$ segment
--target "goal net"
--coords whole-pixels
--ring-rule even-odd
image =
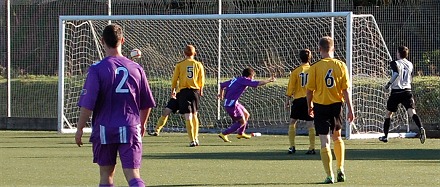
[[[136,60],[146,70],[152,91],[158,105],[152,112],[149,121],[149,129],[153,129],[169,98],[172,72],[176,63],[184,58],[182,49],[188,44],[193,44],[198,51],[196,59],[204,63],[207,81],[199,112],[201,132],[218,132],[231,124],[230,119],[221,106],[221,102],[216,99],[219,82],[238,76],[245,67],[253,67],[257,74],[256,79],[266,79],[272,75],[277,77],[277,82],[255,89],[250,89],[242,96],[241,101],[251,114],[248,131],[267,133],[287,133],[287,127],[290,111],[284,107],[285,93],[290,71],[299,65],[298,52],[302,49],[309,48],[313,53],[313,62],[320,59],[317,49],[318,40],[323,36],[334,36],[336,49],[335,57],[346,62],[352,77],[352,93],[357,119],[352,126],[346,126],[346,137],[351,138],[378,137],[382,131],[387,94],[381,87],[389,79],[388,66],[391,57],[373,16],[369,15],[354,15],[350,12],[322,12],[318,13],[243,14],[205,15],[135,15],[113,16],[60,16],[59,125],[59,132],[74,132],[79,115],[77,104],[79,95],[89,66],[103,57],[103,48],[99,40],[102,30],[109,22],[120,24],[124,30],[125,41],[122,52],[128,56],[130,50],[136,48],[142,51],[142,57]],[[398,136],[407,136],[409,131],[407,120],[401,108],[393,120],[391,130]],[[181,116],[172,114],[163,131],[174,132],[185,131],[185,126]]]

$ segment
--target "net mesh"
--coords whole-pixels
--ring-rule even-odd
[[[382,132],[387,99],[389,95],[388,90],[383,90],[383,85],[388,82],[390,77],[389,64],[392,58],[389,53],[384,42],[377,24],[372,16],[358,16],[353,23],[353,34],[352,39],[353,43],[352,62],[352,77],[353,89],[352,93],[353,103],[355,107],[356,125],[353,133],[373,133]],[[404,132],[408,131],[408,119],[404,108],[400,107],[394,116],[392,125],[389,130],[392,132]]]
[[[240,75],[242,70],[247,67],[253,67],[257,74],[256,79],[266,79],[272,75],[277,77],[277,82],[255,89],[248,89],[240,100],[250,113],[249,128],[266,133],[286,133],[290,111],[284,107],[285,93],[290,71],[300,64],[297,55],[301,49],[309,48],[313,54],[313,62],[320,59],[317,49],[317,41],[323,36],[330,35],[330,26],[331,18],[309,18],[235,19],[221,19],[221,66],[218,65],[219,47],[219,20],[113,20],[112,23],[120,24],[123,28],[126,41],[123,46],[123,53],[128,56],[130,50],[136,48],[142,51],[142,57],[136,60],[146,70],[152,91],[158,105],[152,112],[149,122],[149,129],[153,129],[169,98],[172,74],[175,64],[184,58],[182,49],[188,44],[192,44],[198,49],[196,58],[205,65],[207,82],[199,111],[201,132],[217,132],[231,124],[230,118],[219,105],[217,100],[218,80],[223,81]],[[373,17],[354,17],[353,28],[353,63],[353,98],[356,114],[359,118],[355,122],[357,132],[381,132],[387,95],[381,87],[388,77],[387,69],[390,58]],[[104,20],[80,21],[68,20],[65,27],[65,55],[64,114],[66,118],[65,128],[75,127],[79,114],[76,104],[89,65],[102,57],[102,47],[99,41],[99,36],[108,21]],[[336,17],[334,23],[335,57],[344,61],[346,56],[346,17]],[[184,122],[179,115],[171,115],[163,131],[185,131]],[[400,114],[395,116],[394,130],[406,129],[406,119]]]

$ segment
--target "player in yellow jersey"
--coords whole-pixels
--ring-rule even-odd
[[[165,126],[169,116],[172,113],[177,113],[177,112],[179,108],[178,102],[176,98],[177,97],[171,97],[167,103],[166,107],[163,110],[161,116],[158,120],[156,124],[155,130],[152,132],[148,132],[148,135],[153,136],[159,136],[160,133],[163,127]]]
[[[305,154],[316,154],[315,149],[315,135],[316,137],[315,129],[313,123],[313,119],[308,113],[307,103],[306,96],[306,87],[308,76],[308,69],[310,68],[311,52],[308,48],[300,51],[299,55],[302,64],[291,72],[286,93],[286,108],[289,108],[291,100],[291,98],[295,98],[292,102],[291,109],[289,130],[288,133],[290,146],[287,153],[292,154],[296,152],[295,146],[296,124],[298,120],[305,120],[308,128],[310,145],[308,150]]]
[[[172,83],[171,96],[176,98],[176,90],[180,90],[179,94],[177,94],[177,99],[179,107],[179,113],[184,114],[186,127],[190,141],[190,147],[198,146],[199,142],[198,138],[199,124],[197,113],[199,106],[200,100],[200,96],[203,96],[203,89],[205,82],[205,73],[204,68],[201,62],[195,60],[194,57],[196,55],[196,51],[195,47],[191,45],[187,45],[184,51],[186,58],[178,63],[175,68],[172,79]]]
[[[332,169],[332,156],[330,142],[330,137],[334,141],[334,152],[337,163],[337,182],[345,182],[344,166],[345,156],[345,146],[341,137],[342,119],[342,108],[344,101],[347,105],[348,111],[348,121],[351,123],[354,119],[353,108],[351,98],[348,91],[349,87],[349,78],[347,72],[347,68],[344,62],[333,58],[334,48],[334,40],[330,37],[326,36],[319,39],[319,51],[322,59],[312,65],[308,72],[309,74],[307,86],[307,101],[310,115],[314,117],[314,123],[321,142],[321,149],[320,154],[327,177],[323,183],[334,183],[334,175]]]

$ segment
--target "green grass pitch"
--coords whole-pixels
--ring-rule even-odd
[[[144,143],[143,166],[141,170],[142,175],[148,186],[304,186],[316,186],[324,180],[325,176],[319,154],[309,155],[304,154],[308,146],[308,138],[304,136],[297,136],[297,153],[293,155],[287,155],[288,142],[287,135],[265,135],[247,140],[239,140],[230,135],[231,143],[224,143],[214,134],[200,134],[201,146],[193,148],[188,147],[189,142],[186,134],[178,133],[164,133],[157,137],[144,137]],[[91,144],[86,144],[80,148],[74,145],[74,134],[62,135],[50,132],[0,131],[0,186],[97,186],[99,179],[97,165],[92,163]],[[375,139],[367,140],[346,140],[346,168],[347,182],[334,184],[340,186],[440,186],[440,139],[427,139],[426,144],[420,144],[419,139],[390,139],[389,143],[385,144]],[[118,161],[115,182],[115,186],[127,186]],[[315,138],[317,143],[319,148],[319,139]],[[88,140],[87,135],[82,141]],[[333,161],[333,168],[337,167]]]

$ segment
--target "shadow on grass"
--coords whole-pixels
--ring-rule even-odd
[[[18,136],[10,137],[8,138],[24,139],[44,139],[48,138],[55,139],[65,138],[69,138],[69,136],[59,136],[53,135],[45,136],[41,135],[43,136]],[[74,138],[74,135],[71,137]]]
[[[440,149],[356,149],[350,150],[352,149],[346,151],[346,159],[349,160],[435,160],[440,161]]]
[[[205,159],[209,160],[213,159],[230,160],[299,160],[320,160],[319,154],[313,155],[305,155],[305,151],[302,153],[297,151],[296,155],[288,155],[286,151],[276,150],[278,151],[266,152],[250,152],[246,151],[240,152],[207,152],[185,153],[172,153],[154,154],[148,155],[150,154],[144,154],[143,158],[150,159]]]
[[[27,146],[2,146],[4,147],[0,146],[0,148],[3,148],[8,149],[6,148],[15,149],[53,149],[70,148],[68,147],[59,147],[55,146],[51,147],[47,146],[33,146],[35,147]]]
[[[322,183],[237,183],[233,184],[179,184],[157,185],[153,185],[149,187],[177,187],[196,186],[282,186],[301,185],[313,185],[324,184]]]
[[[174,153],[152,154],[147,154],[142,157],[149,159],[203,159],[210,160],[214,159],[231,160],[320,160],[320,155],[318,150],[316,155],[306,155],[304,151],[298,151],[293,155],[288,155],[285,151],[277,150],[275,151],[253,152],[208,152],[186,153]],[[440,150],[430,149],[350,149],[346,151],[346,160],[435,160],[440,161]],[[335,159],[334,154],[333,157]]]

